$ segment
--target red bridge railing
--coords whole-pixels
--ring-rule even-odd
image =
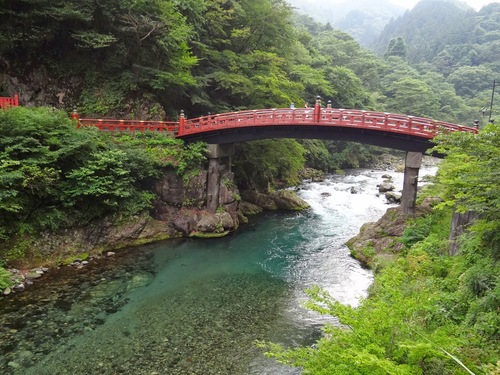
[[[0,109],[8,108],[12,107],[16,107],[19,105],[19,101],[18,96],[16,93],[13,97],[0,97]]]
[[[410,135],[430,139],[444,131],[461,131],[477,133],[477,128],[465,126],[419,117],[397,114],[359,110],[326,108],[314,107],[316,108],[277,109],[251,110],[211,115],[186,120],[182,112],[178,122],[125,120],[99,119],[80,119],[76,113],[71,116],[78,121],[78,126],[97,126],[100,130],[117,131],[164,131],[172,133],[178,137],[223,130],[249,127],[280,126],[294,125],[303,126],[315,126],[355,128]]]
[[[425,118],[396,114],[360,110],[323,108],[318,113],[317,109],[300,108],[298,109],[273,109],[244,111],[199,117],[199,118],[185,120],[185,125],[179,128],[179,136],[183,136],[225,129],[231,129],[247,127],[266,126],[295,125],[357,128],[378,130],[388,132],[412,135],[430,139],[443,130],[454,131],[464,131],[477,133],[477,128],[469,127]]]

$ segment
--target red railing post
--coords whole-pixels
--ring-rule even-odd
[[[179,122],[178,135],[182,135],[184,133],[185,123],[185,115],[183,110],[180,111]]]
[[[318,95],[314,106],[313,119],[314,122],[318,123],[320,122],[321,110],[321,97]]]
[[[14,101],[13,106],[16,106],[16,108],[19,104],[19,98],[17,93],[15,94],[14,95]]]
[[[75,106],[71,115],[71,119],[75,122],[76,122],[76,127],[79,128],[80,126],[80,117],[77,111],[77,110],[76,106]]]

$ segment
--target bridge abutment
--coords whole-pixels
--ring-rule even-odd
[[[401,203],[402,210],[404,215],[413,215],[415,212],[418,182],[418,176],[421,165],[423,154],[419,152],[406,152],[405,165],[403,188],[402,194]]]
[[[209,161],[207,183],[207,211],[214,214],[219,206],[220,180],[222,171],[227,170],[231,171],[231,160],[234,150],[233,144],[226,144],[222,145],[216,144],[208,144],[208,156]]]

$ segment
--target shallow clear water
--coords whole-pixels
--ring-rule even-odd
[[[320,325],[335,319],[318,315],[301,307],[307,287],[318,284],[342,302],[355,305],[365,294],[373,275],[351,258],[344,243],[358,232],[363,223],[378,219],[387,208],[385,198],[377,196],[376,185],[382,182],[382,172],[357,170],[346,176],[332,176],[322,183],[305,183],[298,193],[312,205],[306,212],[288,214],[276,213],[259,216],[232,235],[223,239],[170,241],[120,252],[114,257],[96,261],[81,270],[66,267],[54,270],[27,291],[0,300],[0,374],[226,374],[298,374],[298,370],[277,364],[264,356],[255,345],[255,340],[269,340],[291,346],[312,344],[321,334]],[[397,186],[402,186],[401,175],[392,172]],[[355,187],[359,194],[351,194],[351,187]]]

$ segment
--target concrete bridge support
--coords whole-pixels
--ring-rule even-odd
[[[208,158],[209,160],[207,186],[207,211],[214,214],[219,206],[220,176],[222,171],[231,169],[231,156],[233,155],[234,149],[233,144],[217,145],[219,144],[208,144]]]
[[[402,194],[401,203],[402,210],[404,215],[411,215],[415,214],[416,201],[417,193],[417,186],[419,169],[421,165],[423,154],[419,152],[406,152],[405,166],[403,188]]]

